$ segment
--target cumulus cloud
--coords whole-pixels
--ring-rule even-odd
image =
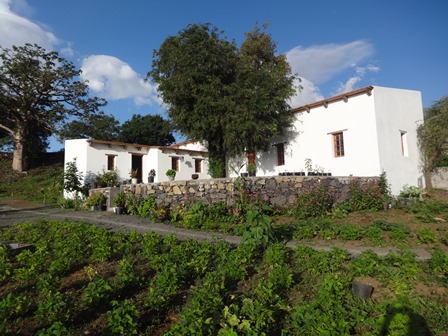
[[[371,73],[376,73],[381,70],[380,69],[380,68],[371,64],[366,65],[368,66],[363,67],[357,66],[353,66],[354,70],[355,70],[355,74],[351,77],[344,83],[339,82],[338,88],[336,94],[340,94],[346,92],[351,91],[355,89],[357,84],[358,84],[362,81],[361,80],[365,78],[366,74]]]
[[[60,42],[56,36],[30,20],[15,13],[13,9],[17,11],[29,13],[32,11],[26,1],[22,0],[15,2],[13,7],[11,0],[0,0],[0,46],[9,48],[13,45],[22,45],[26,43],[35,43],[47,49],[54,49],[54,46]]]
[[[88,80],[89,87],[98,95],[110,100],[127,99],[133,99],[137,105],[150,104],[154,102],[159,102],[155,86],[145,81],[126,63],[115,57],[106,55],[93,55],[83,59],[81,68],[82,72],[81,76],[84,80]]]
[[[333,44],[317,45],[306,48],[299,46],[294,48],[286,53],[288,61],[291,66],[293,73],[297,73],[300,77],[305,78],[317,85],[321,84],[327,81],[337,74],[351,66],[369,57],[373,54],[373,46],[363,40],[360,40],[345,44]]]
[[[320,100],[324,99],[319,88],[310,81],[304,78],[302,78],[301,82],[296,81],[295,85],[296,89],[295,95],[290,99],[289,104],[293,108],[301,106]]]
[[[364,77],[367,72],[378,72],[379,68],[369,65],[365,67],[360,67],[356,65],[373,55],[374,47],[369,43],[362,40],[360,40],[345,44],[332,44],[316,45],[305,48],[298,46],[285,53],[293,73],[297,74],[302,80],[302,90],[297,90],[295,95],[290,102],[291,106],[296,107],[320,100],[324,98],[318,86],[332,79],[337,75],[349,68],[355,68],[355,75],[339,86],[338,91],[353,89]]]

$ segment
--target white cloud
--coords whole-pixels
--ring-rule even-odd
[[[12,11],[12,7],[17,11],[30,13],[31,9],[25,0],[15,1],[13,7],[10,0],[0,0],[0,46],[9,48],[13,45],[22,45],[26,43],[35,43],[47,49],[53,49],[56,44],[60,43],[57,37],[52,33],[43,29],[42,27],[28,19],[19,15]]]
[[[376,73],[381,70],[380,69],[380,68],[371,64],[368,64],[368,65],[364,67],[354,66],[355,71],[355,75],[351,77],[344,83],[339,83],[338,88],[336,94],[340,94],[342,93],[351,91],[355,89],[357,84],[361,82],[362,78],[363,80],[367,73]]]
[[[299,83],[302,89],[297,89],[296,90],[296,94],[291,98],[289,103],[291,107],[296,108],[294,107],[299,107],[313,102],[324,99],[318,87],[308,80],[303,77],[301,83],[295,82],[296,89]]]
[[[81,68],[82,72],[81,76],[84,80],[88,80],[89,87],[98,95],[110,100],[129,99],[133,99],[136,105],[150,104],[154,102],[160,103],[155,86],[145,81],[126,63],[115,57],[106,55],[93,55],[83,59]]]
[[[322,84],[349,67],[371,56],[374,50],[372,45],[363,40],[360,40],[345,44],[333,44],[317,45],[306,48],[299,46],[294,48],[286,53],[287,60],[291,66],[293,73],[297,73],[301,78],[305,78],[316,85]]]

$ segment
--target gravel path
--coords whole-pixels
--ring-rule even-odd
[[[6,204],[0,204],[0,228],[7,227],[15,223],[34,221],[39,219],[62,220],[67,220],[88,222],[113,231],[123,231],[128,232],[134,230],[141,233],[152,231],[156,232],[162,235],[175,234],[180,240],[193,239],[204,241],[223,240],[236,245],[241,243],[241,237],[226,235],[220,233],[199,231],[186,229],[160,223],[155,223],[147,219],[126,215],[117,215],[112,212],[104,211],[100,212],[84,211],[77,211],[46,207],[26,207],[22,208],[12,207]],[[304,244],[312,247],[318,250],[329,250],[334,247],[338,247],[346,249],[352,256],[356,256],[367,250],[371,250],[378,254],[383,256],[390,252],[395,252],[399,250],[391,246],[387,248],[356,246],[329,241],[322,245],[314,245]],[[430,252],[424,249],[412,249],[419,260],[427,260],[431,258]],[[297,246],[297,242],[288,242],[287,246],[293,248]]]

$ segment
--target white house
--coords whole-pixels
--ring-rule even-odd
[[[237,176],[242,165],[249,161],[253,161],[257,165],[256,176],[273,176],[281,173],[307,171],[306,160],[315,169],[330,173],[334,176],[378,176],[385,171],[393,194],[397,195],[405,184],[418,186],[422,183],[416,133],[417,122],[423,122],[423,111],[420,92],[374,86],[369,86],[293,109],[294,124],[285,137],[274,140],[270,151],[227,160],[227,172],[230,177]],[[148,173],[152,169],[156,170],[155,182],[167,181],[166,171],[171,168],[177,171],[176,180],[190,180],[192,173],[198,173],[200,179],[209,178],[207,163],[207,148],[198,142],[186,141],[172,146],[160,147],[88,139],[66,140],[65,147],[65,163],[76,159],[78,170],[83,172],[86,182],[94,175],[108,170],[117,169],[121,179],[129,179],[130,169],[137,170],[140,182],[146,182]]]
[[[193,173],[198,174],[200,179],[211,178],[208,174],[207,157],[207,149],[199,143],[192,141],[187,141],[169,146],[153,146],[89,139],[65,140],[65,164],[72,161],[76,161],[78,171],[81,172],[85,182],[93,185],[93,181],[95,177],[105,171],[116,170],[121,180],[130,180],[130,170],[136,170],[138,182],[146,183],[148,174],[152,168],[156,171],[154,182],[168,181],[166,174],[167,169],[172,169],[176,170],[176,180],[182,180],[191,179]]]
[[[416,129],[417,123],[423,121],[423,110],[420,92],[374,86],[369,86],[293,109],[294,119],[294,126],[287,135],[274,141],[270,152],[256,153],[257,176],[276,175],[283,172],[294,172],[307,171],[305,160],[310,159],[314,168],[328,172],[335,176],[377,176],[385,171],[393,194],[398,194],[404,185],[421,185],[420,158],[417,143]],[[246,159],[241,157],[239,160],[229,160],[229,171],[236,175],[234,167]]]

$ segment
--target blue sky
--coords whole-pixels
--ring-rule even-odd
[[[289,102],[294,107],[367,85],[375,85],[422,91],[423,107],[428,107],[435,101],[448,94],[448,45],[446,41],[448,33],[448,2],[443,0],[379,0],[374,2],[325,0],[304,1],[296,0],[259,1],[235,0],[220,1],[194,0],[149,1],[141,0],[0,0],[0,45],[7,47],[28,42],[37,43],[50,50],[56,50],[83,70],[83,77],[89,80],[92,94],[106,98],[109,103],[103,111],[114,116],[121,122],[129,120],[133,114],[159,114],[166,116],[153,83],[143,81],[151,67],[152,53],[169,35],[174,35],[191,23],[210,23],[224,32],[223,36],[240,44],[245,38],[244,33],[250,31],[256,23],[270,23],[268,30],[277,44],[277,52],[286,54],[292,68],[302,79],[303,90]],[[63,146],[52,141],[52,150]]]

